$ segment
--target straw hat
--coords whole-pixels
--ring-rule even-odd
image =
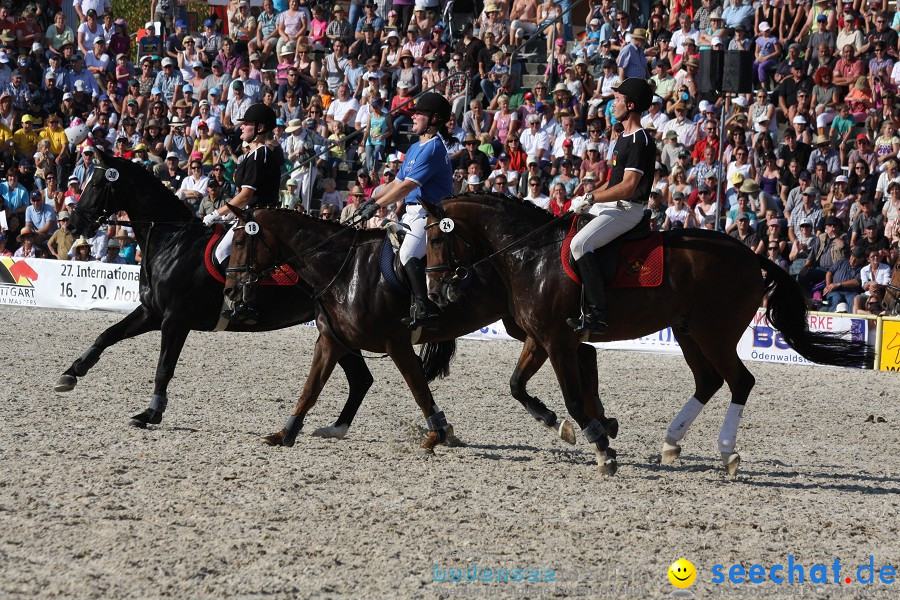
[[[86,247],[90,248],[92,245],[84,236],[80,236],[72,246],[72,250],[76,250],[80,247]]]
[[[17,242],[23,242],[23,238],[28,237],[33,237],[37,233],[26,224],[21,230],[16,239]]]
[[[285,132],[289,134],[294,132],[303,128],[303,119],[291,119],[288,123],[287,128],[286,126]]]
[[[355,185],[351,190],[349,194],[351,196],[357,196],[364,197],[365,193],[361,187],[357,185]]]

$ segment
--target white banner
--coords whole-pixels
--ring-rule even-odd
[[[0,304],[52,308],[79,309],[83,310],[92,309],[130,312],[139,305],[139,277],[140,267],[92,262],[59,261],[42,259],[2,258],[0,263]]]
[[[0,261],[0,304],[52,308],[79,309],[94,309],[130,312],[139,305],[139,267],[127,265],[111,265],[106,263],[3,258]],[[767,323],[763,309],[759,309],[738,343],[738,355],[744,360],[794,364],[815,365],[798,354],[787,345],[780,333]],[[812,313],[807,316],[811,331],[842,332],[845,338],[869,342],[872,334],[865,319],[829,313]],[[592,344],[599,349],[680,354],[680,348],[671,331],[668,329],[636,339]],[[513,340],[506,331],[502,320],[464,336],[464,339],[489,341],[494,340]]]

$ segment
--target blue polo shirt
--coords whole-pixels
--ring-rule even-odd
[[[440,137],[437,135],[425,142],[419,141],[410,147],[400,168],[396,179],[403,181],[408,179],[416,183],[419,187],[411,191],[405,199],[406,205],[419,204],[420,198],[430,204],[439,204],[442,199],[451,195],[453,190],[452,169],[446,147]]]
[[[29,206],[30,202],[30,196],[26,188],[19,183],[17,183],[15,188],[11,189],[6,181],[0,183],[0,195],[4,200],[6,208],[12,213],[21,208]]]

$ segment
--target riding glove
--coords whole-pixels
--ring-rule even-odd
[[[584,196],[577,196],[571,201],[570,205],[570,209],[573,213],[577,214],[581,214],[590,208],[591,204]]]
[[[212,212],[203,217],[203,224],[207,226],[212,226],[214,223],[223,221],[223,217],[216,212]]]
[[[357,214],[359,215],[364,219],[368,219],[375,215],[379,208],[379,206],[373,200],[369,200],[360,205]]]

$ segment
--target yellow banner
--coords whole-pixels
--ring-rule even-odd
[[[882,319],[882,326],[883,328],[881,337],[880,358],[879,370],[900,372],[900,321]]]

